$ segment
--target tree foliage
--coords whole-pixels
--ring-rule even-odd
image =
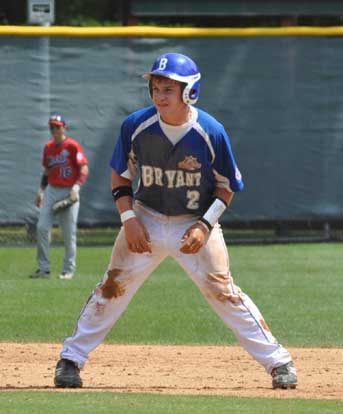
[[[72,25],[97,24],[110,21],[112,22],[118,20],[119,6],[120,1],[106,0],[56,0],[56,24]]]

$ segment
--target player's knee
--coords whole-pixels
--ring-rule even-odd
[[[208,273],[206,279],[206,286],[212,296],[216,299],[221,302],[229,301],[234,304],[238,304],[241,303],[241,289],[234,285],[234,284],[230,273]]]
[[[115,304],[113,300],[121,296],[125,293],[125,289],[120,281],[116,280],[121,272],[119,269],[112,269],[107,272],[102,282],[98,284],[93,295],[91,297],[83,313],[83,317],[84,317],[90,320],[95,319],[93,320],[103,319],[105,315],[113,311],[113,307]]]
[[[44,233],[49,232],[50,228],[47,224],[41,221],[38,221],[37,226],[37,233],[41,233],[40,234]]]
[[[122,283],[118,279],[121,273],[121,269],[112,269],[107,272],[107,273],[102,283],[99,288],[99,290],[103,298],[108,299],[117,298],[121,296],[125,293],[125,290]]]

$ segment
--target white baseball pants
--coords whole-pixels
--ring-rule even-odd
[[[90,352],[99,345],[122,314],[138,289],[158,265],[168,256],[173,257],[182,267],[195,283],[210,304],[227,326],[231,328],[240,344],[259,362],[263,365],[269,374],[273,368],[285,364],[291,360],[289,352],[276,341],[252,300],[235,285],[229,272],[229,258],[221,229],[218,223],[212,230],[205,246],[196,255],[187,255],[180,252],[181,238],[188,227],[194,223],[195,218],[188,216],[169,217],[158,213],[136,203],[135,212],[150,234],[152,245],[152,253],[137,254],[129,251],[127,245],[123,228],[120,232],[114,245],[108,270],[105,274],[102,282],[97,286],[82,311],[73,335],[65,340],[60,357],[72,360],[82,369]]]

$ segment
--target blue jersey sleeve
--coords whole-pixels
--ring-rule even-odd
[[[233,192],[238,192],[242,190],[244,186],[241,174],[236,163],[232,150],[230,140],[223,126],[215,138],[214,144],[215,158],[213,165],[213,170],[218,187],[228,187],[229,190]]]
[[[110,162],[110,166],[120,175],[124,177],[132,180],[132,170],[130,167],[130,155],[132,144],[131,146],[132,129],[127,118],[123,123],[121,127],[121,131],[115,146],[112,157]]]

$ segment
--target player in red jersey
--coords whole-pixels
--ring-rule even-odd
[[[50,234],[55,214],[59,217],[63,234],[65,251],[62,271],[59,279],[71,279],[75,273],[77,219],[79,210],[79,194],[81,186],[86,182],[89,170],[88,161],[80,144],[75,140],[66,136],[66,122],[60,114],[54,113],[49,119],[49,125],[52,137],[44,147],[43,156],[43,164],[44,170],[36,200],[36,204],[40,211],[37,227],[37,248],[38,270],[32,274],[30,278],[48,278],[50,274],[50,262],[49,258]]]

